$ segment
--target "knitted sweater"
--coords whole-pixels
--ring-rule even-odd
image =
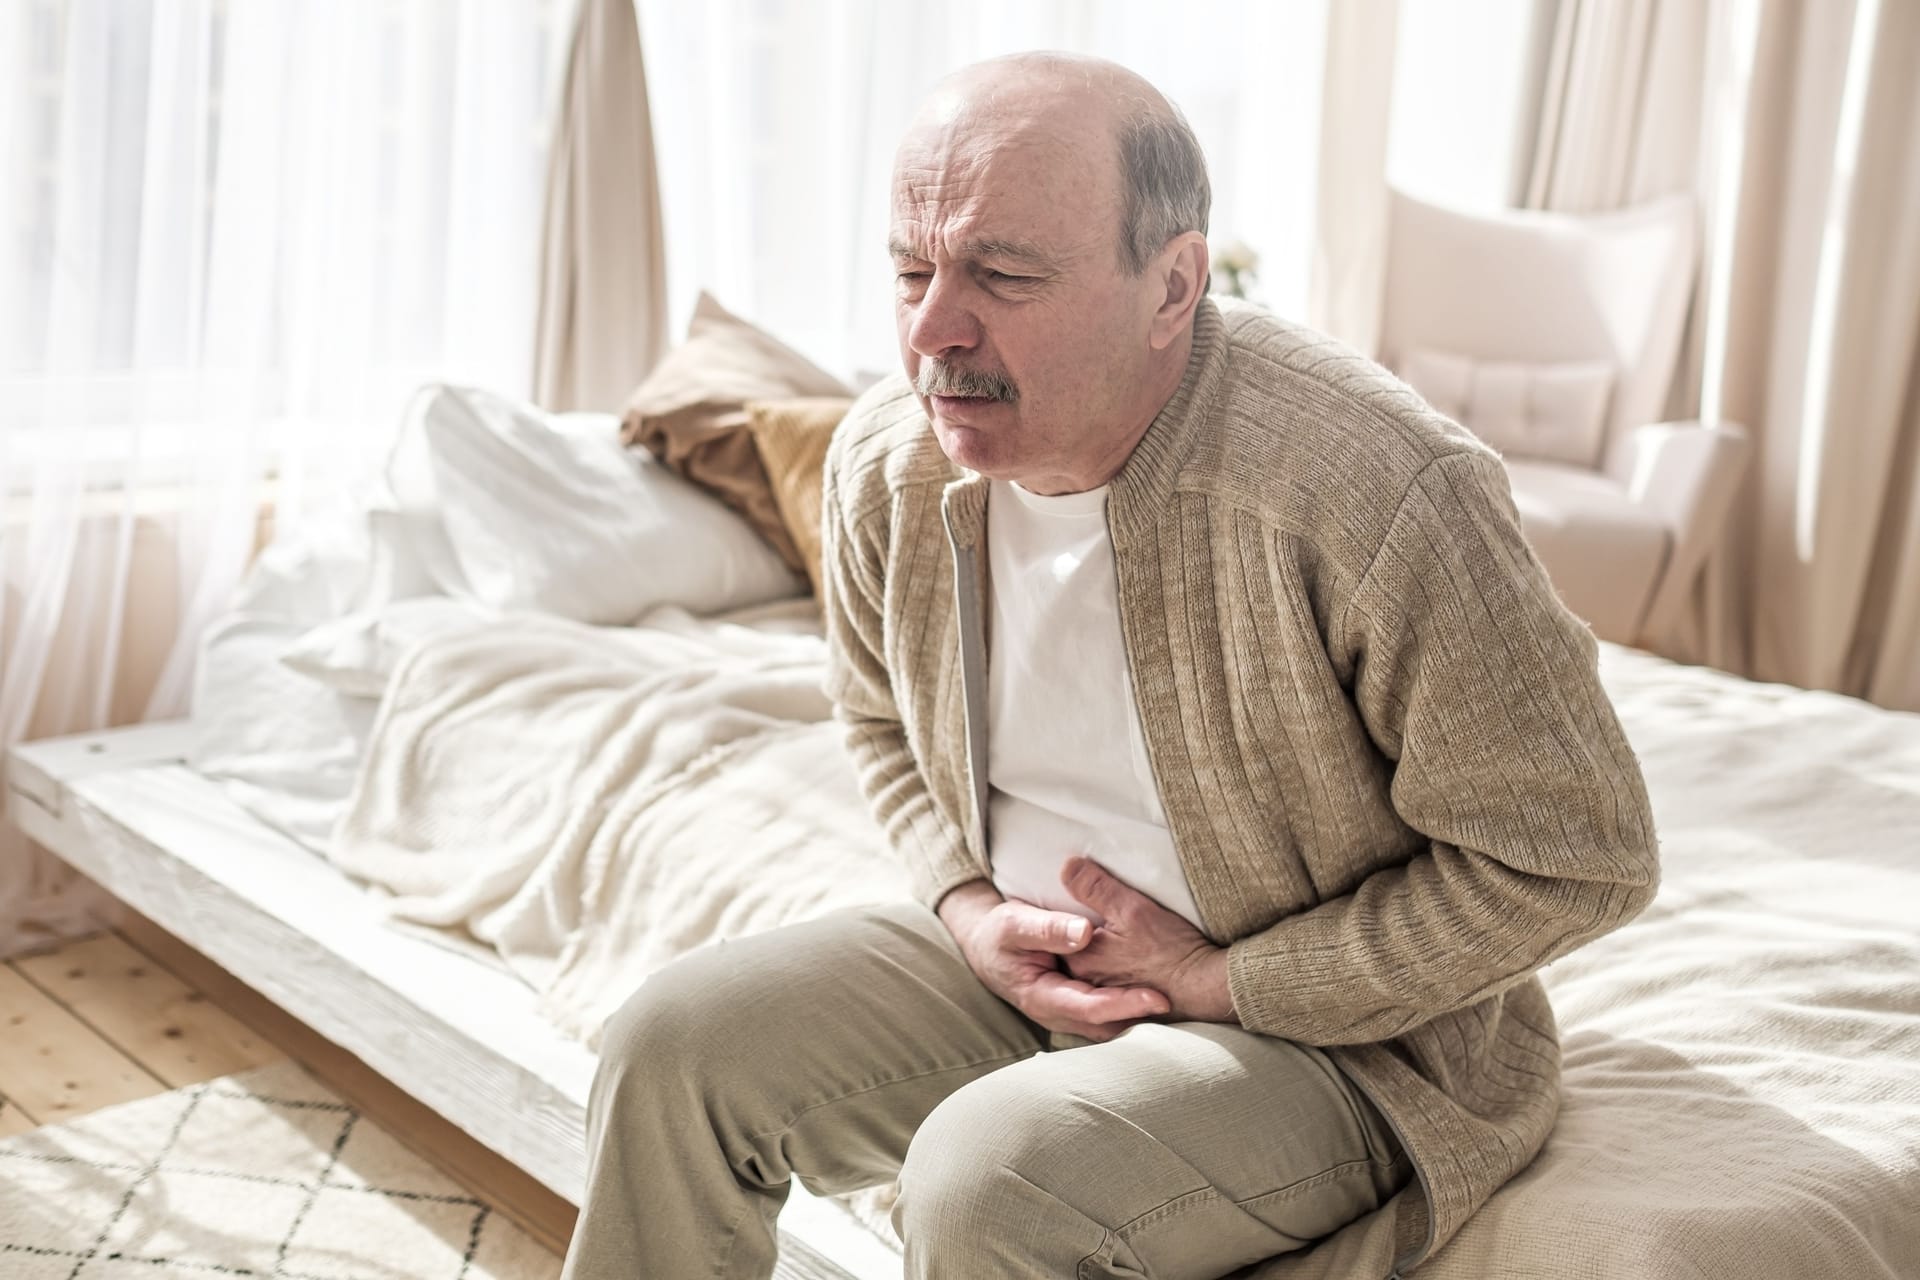
[[[1385,1113],[1416,1167],[1412,1185],[1346,1231],[1365,1237],[1356,1275],[1408,1270],[1439,1246],[1543,1145],[1558,1110],[1559,1040],[1537,968],[1630,919],[1652,899],[1659,879],[1655,833],[1640,769],[1598,679],[1596,639],[1559,601],[1523,534],[1499,456],[1374,363],[1331,339],[1260,310],[1201,301],[1186,375],[1113,480],[1108,505],[1127,664],[1168,826],[1210,941],[1228,947],[1229,993],[1246,1029],[1321,1047]],[[929,908],[954,886],[988,875],[984,764],[984,477],[950,464],[902,376],[871,387],[835,433],[824,476],[823,600],[831,652],[828,686],[872,810]],[[1270,1275],[1314,1275],[1313,1249]]]

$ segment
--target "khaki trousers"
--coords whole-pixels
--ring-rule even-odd
[[[1226,1024],[1141,1022],[1103,1043],[1043,1029],[979,982],[944,923],[921,903],[906,901],[839,910],[810,921],[698,948],[649,978],[607,1022],[589,1106],[589,1183],[562,1280],[688,1280],[771,1277],[776,1259],[776,1219],[793,1176],[822,1196],[900,1179],[891,1222],[904,1244],[906,1277],[990,1280],[1001,1277],[1221,1277],[1249,1263],[1301,1247],[1375,1208],[1407,1182],[1412,1169],[1381,1115],[1319,1050]]]

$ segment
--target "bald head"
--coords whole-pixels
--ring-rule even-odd
[[[1206,289],[1207,178],[1194,137],[1169,102],[1137,75],[1102,60],[1055,54],[1021,54],[971,66],[943,80],[919,112],[899,147],[893,177],[890,247],[897,271],[896,312],[904,367],[950,460],[1045,493],[1082,491],[1114,474],[1183,377],[1191,347],[1191,323]]]
[[[941,80],[920,108],[901,145],[902,158],[934,136],[950,142],[965,138],[990,145],[1046,148],[1054,162],[1082,170],[1081,182],[1098,190],[1117,227],[1117,247],[1123,267],[1137,275],[1168,240],[1183,231],[1207,232],[1211,192],[1200,145],[1180,111],[1146,79],[1116,63],[1091,56],[1053,52],[1021,52],[962,67]]]

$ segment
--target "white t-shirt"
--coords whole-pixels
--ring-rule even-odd
[[[1049,498],[995,479],[989,493],[987,531],[991,616],[988,668],[988,760],[990,860],[994,883],[1002,895],[1105,922],[1097,911],[1073,898],[1059,878],[1063,863],[1075,851],[1090,856],[1123,881],[1200,927],[1198,913],[1171,841],[1144,744],[1123,650],[1114,562],[1105,514],[1107,488]]]

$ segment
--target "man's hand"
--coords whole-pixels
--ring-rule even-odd
[[[1081,950],[1096,932],[1089,921],[1073,913],[1053,911],[1027,902],[1003,899],[989,881],[979,880],[958,887],[941,899],[937,912],[953,934],[974,973],[990,990],[1041,1026],[1095,1041],[1108,1041],[1131,1025],[1167,1013],[1172,1003],[1166,993],[1152,985],[1094,984],[1060,971],[1060,955]]]
[[[1074,950],[1064,962],[1073,976],[1103,987],[1150,984],[1167,993],[1172,1003],[1168,1021],[1238,1022],[1226,981],[1226,949],[1215,946],[1188,921],[1117,878],[1093,859],[1077,854],[1066,859],[1060,880],[1073,897],[1093,909],[1104,921],[1087,944]]]

